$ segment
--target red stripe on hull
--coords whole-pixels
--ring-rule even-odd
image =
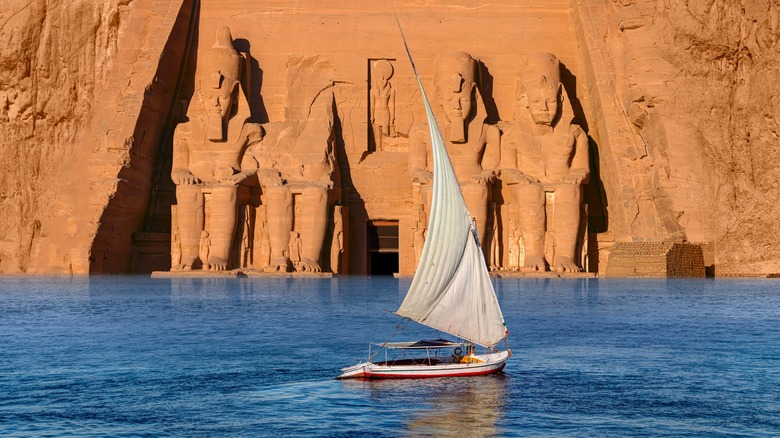
[[[476,371],[459,373],[449,374],[407,374],[409,373],[401,374],[382,373],[378,374],[365,373],[361,378],[376,379],[412,379],[427,378],[450,377],[464,377],[486,375],[501,372],[505,366],[504,362],[499,368],[482,371]]]

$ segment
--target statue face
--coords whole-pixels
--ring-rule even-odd
[[[201,79],[201,94],[209,120],[208,139],[215,141],[220,141],[224,140],[224,131],[223,124],[230,118],[230,111],[234,103],[236,94],[238,87],[238,82],[225,77],[219,71],[215,71],[205,78]]]
[[[445,115],[447,121],[452,123],[465,121],[471,113],[473,98],[473,94],[476,84],[463,78],[459,73],[454,73],[448,82],[443,81],[439,82],[438,93],[439,100]]]
[[[554,84],[549,87],[543,79],[539,87],[531,87],[530,92],[525,92],[522,96],[522,104],[527,108],[534,123],[538,125],[543,125],[552,126],[557,116],[560,103],[561,84]]]
[[[233,95],[238,82],[229,80],[223,76],[219,71],[215,71],[208,80],[209,83],[201,84],[201,91],[208,113],[224,120],[226,120],[230,113],[230,109],[233,105]]]

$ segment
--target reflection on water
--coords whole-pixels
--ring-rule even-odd
[[[346,394],[364,394],[373,403],[384,406],[389,416],[396,416],[396,411],[402,413],[401,430],[412,436],[497,436],[505,432],[498,426],[507,406],[508,389],[511,385],[511,378],[505,374],[463,378],[405,379],[397,380],[339,380]]]
[[[496,426],[503,413],[505,403],[506,389],[509,382],[504,374],[456,380],[447,384],[443,391],[437,392],[435,396],[429,399],[430,407],[412,415],[408,425],[409,431],[414,435],[439,436],[496,436],[502,431]]]

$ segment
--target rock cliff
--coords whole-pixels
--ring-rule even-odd
[[[633,130],[640,138],[644,149],[633,158],[645,162],[646,176],[654,189],[650,194],[661,211],[672,213],[688,241],[712,243],[705,247],[709,265],[716,264],[715,273],[738,272],[776,272],[780,267],[780,248],[774,242],[780,210],[778,199],[780,172],[777,168],[780,97],[778,41],[780,36],[779,4],[770,0],[689,0],[680,2],[657,0],[584,0],[575,3],[585,27],[591,26],[595,36],[589,49],[599,47],[607,53],[612,66],[616,94]]]

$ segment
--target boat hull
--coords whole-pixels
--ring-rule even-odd
[[[372,363],[368,362],[342,369],[343,374],[337,378],[344,379],[351,378],[374,379],[411,379],[445,377],[466,377],[493,374],[502,371],[511,355],[509,351],[501,352],[475,356],[483,362],[467,363],[448,363],[432,365],[419,364],[415,365],[389,365]]]

